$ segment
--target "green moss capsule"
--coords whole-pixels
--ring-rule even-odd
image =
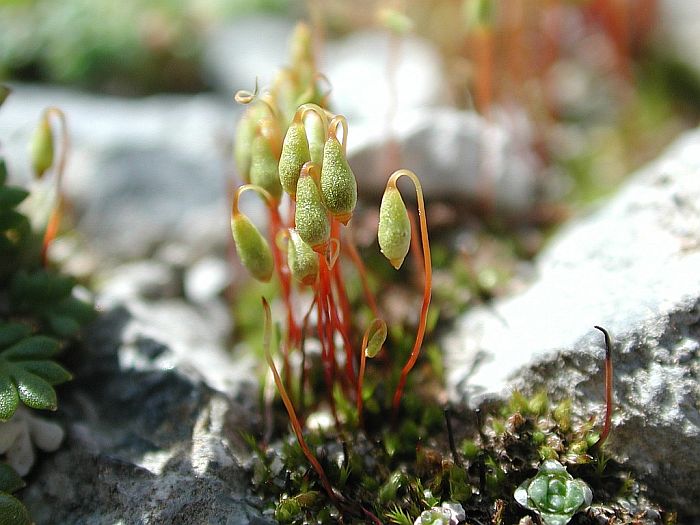
[[[302,168],[305,163],[311,160],[308,142],[304,125],[300,122],[293,122],[288,129],[284,139],[279,166],[279,176],[282,189],[295,199],[296,195],[296,190],[299,177]]]
[[[232,216],[231,225],[234,242],[239,256],[243,265],[255,279],[264,282],[270,281],[274,266],[271,250],[267,242],[248,217],[240,213],[237,213]]]
[[[318,169],[313,163],[306,163],[302,169],[297,186],[296,196],[297,200],[295,215],[296,228],[301,238],[316,251],[320,251],[327,245],[330,235],[330,224],[327,212],[323,205],[320,192],[314,176]]]
[[[252,145],[250,173],[250,182],[266,190],[274,199],[279,200],[281,196],[282,192],[278,171],[278,163],[273,153],[272,148],[269,142],[262,134],[258,134],[253,140]]]
[[[387,186],[381,201],[378,231],[378,239],[381,251],[390,262],[394,268],[399,269],[409,250],[411,233],[411,226],[406,207],[398,189],[394,186]]]
[[[369,340],[365,349],[365,355],[370,358],[374,358],[378,354],[385,342],[387,337],[387,324],[383,321],[377,321],[376,328],[373,332]]]
[[[314,284],[319,271],[318,255],[301,237],[295,229],[289,229],[289,240],[287,248],[287,260],[291,275],[294,279],[303,284],[308,285]]]
[[[53,165],[54,157],[54,142],[49,120],[46,116],[43,116],[34,132],[29,146],[30,152],[30,156],[33,172],[37,178],[41,178],[48,169]]]
[[[236,135],[233,147],[233,151],[234,161],[240,177],[246,183],[250,183],[250,172],[252,144],[256,134],[256,109],[251,107],[243,115],[239,121],[236,131]]]
[[[357,201],[357,184],[353,173],[348,164],[341,144],[335,136],[330,136],[325,143],[323,162],[321,173],[321,191],[324,204],[331,214],[339,221],[345,224],[350,220]]]
[[[312,35],[311,30],[307,24],[302,22],[297,24],[290,39],[291,56],[293,65],[296,66],[301,63],[314,63]]]

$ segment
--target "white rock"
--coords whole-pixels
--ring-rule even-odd
[[[609,447],[650,486],[655,495],[683,513],[698,517],[697,501],[700,491],[694,480],[696,467],[700,462],[700,387],[697,379],[700,367],[700,190],[700,131],[694,131],[681,138],[658,160],[636,174],[618,195],[596,212],[564,228],[539,257],[536,267],[538,276],[524,293],[498,301],[489,309],[478,309],[467,314],[446,340],[448,380],[453,396],[474,406],[487,399],[506,396],[514,389],[531,391],[544,387],[555,397],[571,396],[582,415],[602,414],[604,352],[601,334],[592,328],[596,324],[608,329],[616,339],[614,355],[616,412]]]

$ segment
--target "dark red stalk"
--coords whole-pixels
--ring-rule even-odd
[[[360,278],[365,298],[375,318],[380,318],[379,312],[375,298],[370,288],[366,268],[352,240],[349,237],[343,247],[358,271]]]
[[[333,489],[321,465],[311,451],[305,441],[303,434],[301,425],[298,419],[293,405],[289,397],[272,358],[270,349],[271,327],[271,314],[269,305],[264,298],[262,300],[265,313],[265,321],[263,345],[266,359],[273,374],[273,377],[281,398],[289,416],[291,425],[295,434],[301,449],[307,459],[319,477],[321,484],[330,498],[336,505],[340,499]]]
[[[605,420],[603,430],[597,442],[593,445],[592,449],[599,450],[605,442],[608,437],[611,430],[611,421],[613,409],[613,373],[612,350],[612,342],[609,333],[603,328],[599,326],[595,326],[595,328],[603,333],[606,347],[605,362],[605,397],[606,403]]]
[[[48,248],[58,233],[62,216],[63,202],[64,198],[62,188],[63,175],[65,170],[68,152],[70,148],[70,138],[64,113],[59,108],[51,107],[46,109],[44,113],[46,119],[54,115],[58,120],[60,125],[61,145],[61,151],[55,173],[55,189],[56,193],[55,197],[56,201],[49,219],[42,242],[41,257],[42,266],[46,267],[48,263]]]

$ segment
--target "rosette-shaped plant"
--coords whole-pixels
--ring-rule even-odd
[[[522,483],[514,493],[515,500],[524,507],[534,511],[539,514],[544,525],[566,525],[577,511],[583,507],[590,505],[592,498],[592,491],[584,481],[573,478],[562,464],[555,460],[547,460],[542,463],[536,476]]]

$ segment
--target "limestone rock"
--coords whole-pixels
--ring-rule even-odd
[[[49,106],[58,106],[66,114],[71,140],[71,149],[64,179],[64,189],[76,217],[77,229],[89,238],[91,248],[102,262],[114,263],[149,255],[164,243],[178,242],[187,247],[192,260],[223,246],[229,236],[226,167],[230,154],[229,144],[238,109],[232,100],[223,100],[211,95],[160,95],[137,100],[78,93],[52,87],[13,85],[14,91],[0,110],[0,137],[12,179],[23,183],[30,179],[27,143],[43,109]]]
[[[480,309],[467,313],[444,343],[448,353],[449,386],[454,397],[475,406],[488,399],[503,397],[515,389],[533,391],[543,387],[555,397],[571,396],[582,414],[603,416],[603,339],[592,325],[607,327],[615,339],[615,413],[608,448],[650,486],[654,496],[686,516],[700,517],[697,466],[700,462],[700,271],[700,130],[680,138],[663,156],[635,175],[617,195],[599,209],[562,230],[536,262],[537,276],[529,288],[519,295],[496,302],[491,309]]]
[[[489,199],[498,210],[512,214],[524,213],[531,210],[542,190],[540,180],[537,176],[538,164],[530,146],[531,135],[525,120],[514,114],[501,113],[492,123],[474,113],[445,107],[414,110],[399,114],[396,119],[394,139],[398,145],[400,165],[414,171],[419,176],[427,197],[450,197],[456,199]],[[358,187],[362,192],[381,195],[390,173],[381,173],[382,162],[390,148],[390,136],[381,120],[361,124],[351,123],[348,141],[348,160],[358,180]]]
[[[65,445],[58,451],[44,459],[21,497],[38,523],[156,523],[261,525],[273,523],[260,512],[261,502],[249,492],[250,475],[244,466],[248,455],[239,432],[252,430],[258,418],[255,412],[254,387],[249,381],[254,375],[247,367],[235,362],[209,341],[202,341],[195,329],[188,339],[181,340],[189,326],[197,325],[197,315],[186,306],[138,305],[133,302],[109,310],[88,332],[85,351],[70,365],[77,379],[61,391],[60,415],[67,429]],[[179,341],[179,347],[190,348],[197,357],[181,354],[172,341]],[[178,333],[172,331],[175,325],[181,325]]]

